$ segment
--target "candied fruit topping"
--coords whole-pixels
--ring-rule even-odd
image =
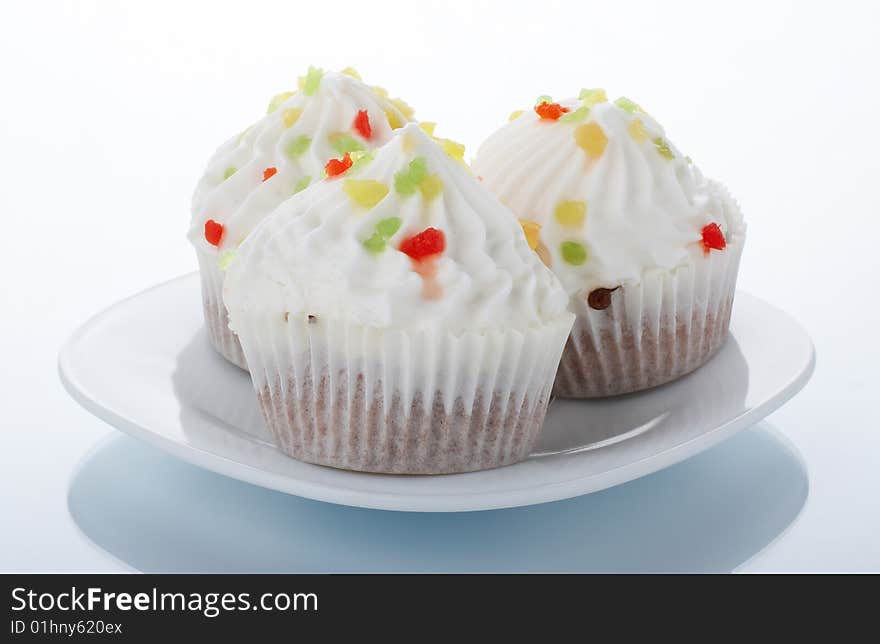
[[[233,175],[234,175],[237,170],[235,167],[229,167],[224,170],[223,177],[224,180],[228,179]]]
[[[389,187],[385,184],[379,181],[363,179],[346,179],[343,184],[343,190],[354,202],[363,207],[368,208],[372,208],[385,198],[389,191]]]
[[[562,122],[576,123],[584,121],[589,117],[590,109],[588,106],[583,106],[562,116],[558,119]]]
[[[552,103],[553,101],[552,97],[548,95],[541,95],[540,97],[539,95],[535,101],[535,104],[548,103]]]
[[[356,79],[357,80],[362,80],[360,75],[354,68],[349,66],[342,70],[340,73]]]
[[[287,156],[293,160],[302,155],[308,149],[311,144],[311,138],[305,135],[301,135],[292,139],[287,145],[285,149]]]
[[[212,219],[208,219],[205,224],[204,231],[206,241],[215,246],[219,246],[225,230],[224,225],[217,222]]]
[[[436,139],[437,142],[447,155],[455,160],[464,163],[465,146],[449,139]]]
[[[293,126],[298,120],[302,114],[302,110],[294,108],[290,108],[292,109],[287,109],[282,112],[282,120],[285,128],[289,128]]]
[[[657,137],[651,140],[658,153],[663,157],[668,160],[674,159],[674,154],[671,149],[668,142],[661,137]]]
[[[429,136],[432,137],[434,136],[434,132],[436,127],[436,123],[432,122],[422,122],[417,126],[424,132]]]
[[[722,250],[726,248],[726,240],[722,231],[718,224],[713,222],[703,227],[701,231],[701,242],[707,255],[712,249],[718,250]]]
[[[608,139],[601,127],[595,122],[592,122],[580,125],[574,130],[574,136],[577,143],[591,158],[597,159],[601,157],[608,142]]]
[[[277,169],[274,167],[269,167],[264,170],[263,175],[263,179],[261,179],[265,182],[277,173]]]
[[[235,251],[228,250],[220,253],[219,260],[219,267],[221,271],[226,271],[234,259],[236,255]]]
[[[354,172],[371,161],[373,160],[373,154],[367,151],[364,150],[360,151],[354,151],[349,155],[353,162],[349,172]]]
[[[537,104],[534,109],[541,119],[548,120],[557,120],[565,113],[569,112],[568,108],[564,107],[557,103],[546,102],[542,102]]]
[[[398,109],[399,112],[408,120],[412,120],[414,113],[414,109],[402,99],[398,98],[390,99],[391,104]]]
[[[299,83],[304,95],[311,96],[315,94],[321,82],[324,73],[322,69],[310,66],[307,72],[306,76],[300,78]]]
[[[522,110],[513,110],[515,111],[511,112],[508,118],[509,121],[512,121],[516,119],[524,113],[524,111]]]
[[[431,175],[424,178],[419,184],[419,189],[425,201],[430,201],[437,197],[442,191],[443,185],[440,179],[437,175]]]
[[[417,234],[407,238],[400,244],[399,250],[407,255],[415,261],[421,261],[427,258],[444,252],[446,245],[444,232],[435,228],[430,227]]]
[[[584,102],[584,106],[588,107],[600,103],[607,102],[607,96],[605,90],[601,88],[593,88],[591,89],[581,89],[578,98]]]
[[[582,265],[587,260],[587,252],[585,247],[580,243],[572,241],[563,241],[560,247],[560,251],[563,259],[566,263],[576,266]]]
[[[304,176],[299,179],[295,185],[293,190],[293,194],[300,192],[305,189],[310,185],[311,181],[311,176]]]
[[[540,242],[539,237],[541,225],[536,222],[519,218],[519,221],[530,249],[535,250],[538,246]]]
[[[372,253],[380,253],[384,251],[389,240],[400,228],[402,224],[402,220],[398,217],[390,217],[381,220],[375,225],[373,234],[362,242],[365,249]]]
[[[346,152],[341,159],[337,159],[333,158],[328,161],[325,166],[325,173],[328,178],[336,177],[344,173],[352,166],[352,162],[350,154]]]
[[[638,111],[642,111],[638,104],[631,100],[625,97],[620,97],[614,101],[615,106],[616,105],[625,111],[632,113]]]
[[[267,109],[267,113],[271,113],[275,111],[280,105],[294,94],[293,92],[285,92],[276,95],[271,99]]]
[[[353,128],[363,139],[370,141],[372,134],[372,129],[369,118],[368,111],[366,110],[359,110],[353,122]]]
[[[330,135],[329,139],[334,150],[340,155],[358,151],[362,151],[366,148],[363,143],[355,137],[347,133],[339,132]]]
[[[414,194],[422,180],[427,176],[427,164],[424,157],[415,157],[408,165],[408,166],[394,175],[394,183],[396,192],[402,195],[406,196]]]
[[[643,143],[649,138],[643,122],[641,119],[634,119],[628,126],[628,132],[633,140],[639,143]]]
[[[586,217],[587,205],[585,201],[573,200],[560,202],[556,207],[554,212],[554,216],[557,222],[563,226],[570,227],[581,227],[584,223]]]
[[[405,123],[404,119],[400,115],[396,110],[388,108],[384,110],[385,116],[389,123],[389,126],[393,129],[398,129],[402,127]]]

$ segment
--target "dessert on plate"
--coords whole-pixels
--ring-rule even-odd
[[[412,119],[412,110],[400,99],[389,99],[383,89],[366,85],[352,69],[337,73],[311,68],[299,81],[298,90],[277,95],[270,101],[266,116],[222,145],[213,155],[194,193],[189,238],[196,250],[201,278],[203,306],[208,337],[219,353],[242,368],[247,368],[238,340],[229,329],[222,299],[223,270],[233,252],[262,219],[281,202],[312,184],[355,163],[358,157],[388,141],[393,131]]]
[[[245,240],[228,264],[224,292],[231,327],[239,336],[265,419],[282,452],[304,461],[353,470],[393,473],[430,474],[475,471],[517,462],[529,454],[540,432],[560,356],[573,320],[564,288],[530,248],[516,217],[480,184],[461,160],[463,148],[449,141],[433,139],[432,129],[410,124],[398,131],[389,143],[337,176],[330,176],[279,206]]]
[[[720,183],[706,178],[667,138],[662,126],[634,102],[623,97],[609,102],[603,89],[584,89],[577,98],[557,102],[546,96],[539,97],[533,109],[513,113],[509,121],[482,144],[472,167],[488,189],[521,218],[531,246],[558,277],[567,291],[576,320],[562,356],[553,395],[574,398],[587,398],[628,393],[669,382],[699,367],[718,351],[727,336],[738,267],[745,237],[745,225],[737,203]]]

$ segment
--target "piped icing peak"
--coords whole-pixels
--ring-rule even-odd
[[[683,266],[710,252],[723,252],[725,238],[741,239],[745,228],[737,205],[720,185],[703,177],[699,170],[669,142],[662,127],[635,102],[623,96],[611,102],[603,89],[583,89],[577,98],[555,101],[549,96],[538,97],[533,108],[512,113],[510,122],[491,135],[479,149],[473,167],[488,188],[525,221],[538,225],[525,230],[542,260],[554,270],[571,296],[586,294],[597,288],[615,288],[625,283],[638,283],[645,270],[670,270]]]
[[[218,253],[235,249],[267,213],[287,198],[329,175],[340,176],[350,169],[356,157],[389,141],[394,130],[412,119],[413,110],[400,99],[390,99],[384,89],[365,85],[355,71],[349,69],[339,73],[312,68],[298,80],[298,90],[280,93],[271,99],[264,117],[241,133],[231,138],[215,152],[193,195],[190,241],[200,250]]]
[[[245,241],[227,272],[224,295],[233,329],[254,312],[279,316],[309,316],[382,329],[436,327],[451,331],[508,328],[525,330],[566,316],[567,296],[557,280],[530,249],[515,216],[485,189],[457,157],[457,149],[412,124],[404,127],[369,159],[339,179],[328,179],[283,203]]]

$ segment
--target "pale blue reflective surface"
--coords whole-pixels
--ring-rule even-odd
[[[85,458],[71,480],[68,503],[72,519],[94,544],[128,566],[141,571],[301,571],[308,572],[511,571],[731,571],[742,565],[779,536],[797,517],[808,496],[808,475],[799,454],[776,430],[763,423],[683,463],[620,486],[573,499],[522,508],[451,514],[387,512],[320,503],[253,486],[194,467],[122,434],[103,441]]]

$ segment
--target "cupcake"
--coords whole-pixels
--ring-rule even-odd
[[[295,459],[345,469],[386,473],[435,474],[482,470],[520,461],[531,452],[541,428],[558,362],[573,320],[562,285],[530,249],[515,216],[483,188],[460,159],[464,148],[433,137],[412,123],[366,161],[336,177],[330,177],[281,205],[244,241],[228,267],[224,292],[231,327],[240,338],[264,417],[281,450]]]
[[[578,99],[555,102],[543,95],[532,110],[512,113],[510,122],[489,137],[480,148],[473,167],[487,188],[523,219],[532,246],[565,287],[576,320],[562,357],[554,389],[557,397],[588,398],[633,392],[672,381],[704,364],[722,345],[727,335],[739,262],[745,238],[745,226],[738,205],[722,185],[703,176],[693,163],[669,142],[662,127],[633,101],[622,97],[610,103],[602,89],[582,90]]]
[[[221,146],[211,159],[193,197],[191,225],[188,236],[196,250],[200,270],[203,308],[209,340],[219,353],[238,366],[247,369],[238,339],[229,329],[222,299],[223,271],[233,252],[263,218],[285,199],[330,175],[340,172],[357,161],[358,157],[388,141],[393,131],[411,119],[412,110],[399,99],[388,99],[384,90],[364,84],[353,70],[337,73],[310,68],[306,76],[299,79],[299,91],[280,94],[272,99],[265,117]]]

